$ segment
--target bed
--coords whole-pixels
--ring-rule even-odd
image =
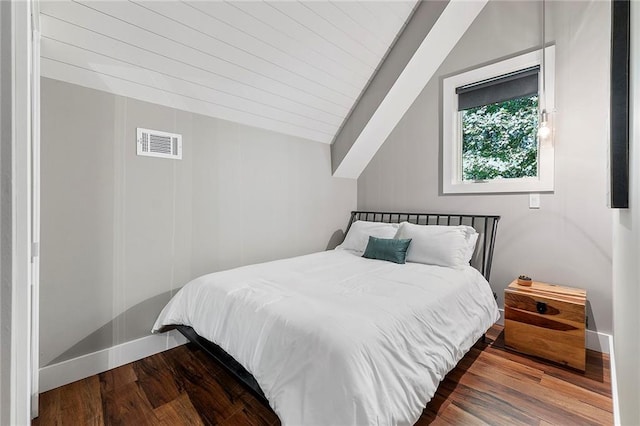
[[[156,333],[175,328],[216,358],[260,398],[268,402],[285,425],[411,425],[417,420],[442,379],[500,316],[488,282],[499,216],[365,212],[352,212],[345,241],[338,249],[208,274],[191,281],[176,294],[162,311],[152,330]],[[456,251],[466,257],[462,265],[449,266],[411,262],[411,256],[419,260],[420,234],[414,234],[404,264],[363,257],[354,247],[363,243],[356,238],[365,234],[355,230],[379,224],[381,235],[397,236],[408,230],[448,232],[473,237],[473,248]],[[440,252],[448,252],[446,247],[437,253],[435,263],[448,261],[438,259]],[[428,242],[438,240],[430,234]]]

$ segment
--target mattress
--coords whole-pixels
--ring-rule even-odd
[[[157,333],[169,325],[189,325],[201,336],[217,344],[237,360],[254,376],[283,425],[410,425],[416,422],[444,376],[451,370],[470,348],[500,316],[489,284],[477,270],[469,266],[459,269],[413,263],[401,264],[363,258],[345,250],[333,250],[208,274],[191,281],[176,294],[162,311],[152,330]]]

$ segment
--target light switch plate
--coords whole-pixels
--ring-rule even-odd
[[[529,208],[532,209],[539,209],[540,207],[540,194],[538,193],[530,193],[529,196]]]

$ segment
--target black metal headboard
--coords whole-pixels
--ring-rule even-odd
[[[408,213],[386,212],[352,211],[350,220],[345,235],[353,222],[359,220],[377,222],[392,223],[409,222],[414,224],[427,225],[445,225],[449,226],[464,225],[473,227],[479,234],[479,242],[470,264],[480,271],[488,282],[489,281],[498,222],[501,216],[491,215],[455,214],[443,213]]]

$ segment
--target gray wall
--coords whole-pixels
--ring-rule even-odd
[[[0,1],[0,343],[0,398],[0,424],[9,424],[10,414],[10,380],[11,332],[12,252],[12,197],[11,188],[12,166],[11,162],[12,126],[11,95],[12,91],[11,78],[11,2]]]
[[[197,275],[242,265],[319,251],[336,244],[336,232],[344,228],[356,201],[356,181],[331,178],[330,145],[313,142],[42,78],[42,175],[41,330],[41,366],[51,364],[147,335],[159,311],[175,291]],[[135,156],[136,126],[183,134],[183,157],[181,161]]]
[[[457,72],[540,46],[540,2],[490,2],[450,54],[358,180],[358,208],[363,209],[489,213],[503,215],[498,232],[491,283],[501,305],[503,289],[519,274],[525,273],[537,280],[586,288],[590,305],[589,328],[606,333],[612,331],[611,255],[612,249],[611,212],[607,207],[607,152],[608,136],[610,3],[591,0],[591,2],[547,2],[548,41],[556,41],[556,87],[555,192],[541,195],[541,209],[528,210],[528,194],[476,195],[441,196],[441,78]]]
[[[613,292],[614,312],[613,316],[615,359],[617,370],[617,380],[620,410],[620,425],[635,425],[640,424],[640,371],[640,309],[640,243],[640,68],[639,64],[640,54],[640,4],[632,1],[631,8],[631,92],[630,188],[630,208],[617,211],[614,215],[614,233]]]

